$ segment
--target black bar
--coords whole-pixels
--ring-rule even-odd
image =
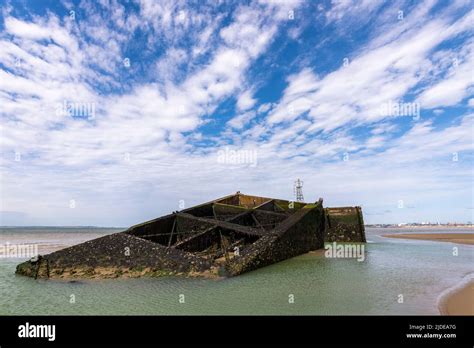
[[[125,344],[134,346],[146,344],[171,345],[175,344],[198,345],[254,344],[263,345],[283,344],[288,345],[343,344],[354,345],[385,344],[424,345],[428,346],[441,345],[473,347],[473,317],[465,316],[300,316],[170,316],[16,316],[7,317],[0,317],[0,344],[2,348],[12,346],[23,346],[35,343],[51,345],[82,345],[89,344],[112,345]],[[55,325],[55,340],[50,342],[47,337],[39,338],[22,338],[18,336],[20,326],[27,323],[37,325]],[[406,334],[448,334],[457,336],[439,338],[429,337],[413,338]]]

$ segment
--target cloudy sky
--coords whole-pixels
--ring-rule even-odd
[[[325,206],[362,205],[366,223],[473,221],[474,42],[472,1],[461,1],[283,1],[185,1],[1,1],[0,22],[0,225],[74,225],[127,226],[237,191],[264,196],[294,199],[293,182],[300,177],[306,202],[323,197]]]

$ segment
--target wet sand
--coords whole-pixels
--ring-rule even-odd
[[[444,242],[449,242],[463,244],[474,245],[474,233],[401,233],[399,234],[389,234],[383,235],[383,237],[394,238],[412,239],[423,240],[437,241]]]
[[[442,296],[439,302],[439,309],[442,315],[474,315],[474,279],[472,278],[465,282],[454,289],[449,291],[445,296]]]

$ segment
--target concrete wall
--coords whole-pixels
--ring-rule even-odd
[[[362,211],[360,207],[340,207],[338,208],[325,208],[326,220],[326,227],[324,235],[325,242],[366,242],[364,222],[363,223]]]

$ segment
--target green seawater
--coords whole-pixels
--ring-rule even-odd
[[[23,259],[0,258],[0,315],[133,315],[193,315],[197,314],[220,315],[290,315],[439,314],[437,300],[442,292],[458,283],[466,276],[474,272],[474,247],[460,244],[383,238],[381,234],[406,231],[383,229],[367,229],[367,240],[365,259],[362,263],[354,259],[329,259],[321,252],[302,255],[237,277],[217,280],[169,277],[159,278],[95,280],[77,281],[36,280],[14,274],[15,268]],[[69,245],[115,231],[111,230],[77,231],[72,233],[60,230],[32,231],[15,231],[0,229],[0,243],[22,241]],[[458,247],[458,256],[453,255],[453,247]],[[403,303],[399,303],[400,295],[404,296]],[[294,298],[294,303],[289,303],[290,298]]]

